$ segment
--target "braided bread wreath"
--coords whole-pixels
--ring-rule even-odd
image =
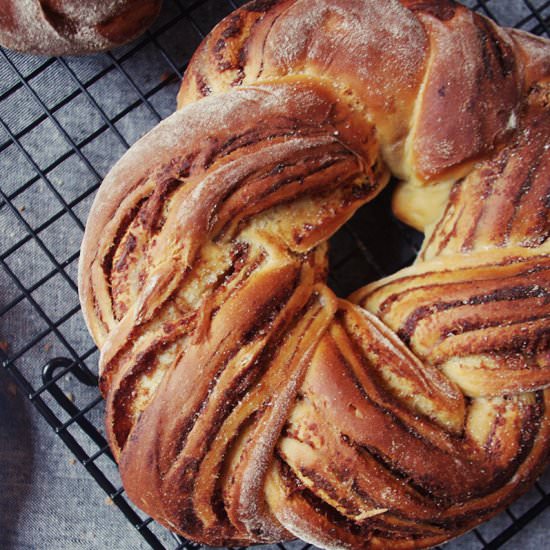
[[[550,42],[520,31],[503,28],[451,1],[383,0],[259,0],[242,7],[219,24],[194,55],[179,96],[179,110],[132,147],[106,178],[91,210],[82,250],[79,287],[86,321],[101,351],[101,388],[107,400],[107,432],[129,498],[171,530],[210,545],[240,545],[300,538],[325,548],[421,548],[447,541],[496,513],[527,489],[548,461],[550,421],[550,246]],[[339,300],[327,286],[327,238],[387,184],[390,172],[403,181],[394,198],[395,214],[427,233],[416,264]]]

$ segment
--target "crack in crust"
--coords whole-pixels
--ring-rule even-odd
[[[91,210],[81,255],[80,292],[87,323],[101,351],[101,387],[107,402],[107,433],[128,494],[137,505],[166,526],[194,540],[216,546],[273,542],[298,537],[325,548],[424,548],[449,540],[498,512],[525,491],[548,462],[550,442],[550,255],[549,42],[497,26],[451,1],[271,0],[251,2],[220,23],[195,54],[179,94],[180,109],[132,147],[106,178]],[[357,291],[347,300],[337,298],[327,286],[327,240],[363,204],[373,199],[388,182],[390,172],[404,180],[394,200],[395,214],[426,231],[425,243],[414,265]]]

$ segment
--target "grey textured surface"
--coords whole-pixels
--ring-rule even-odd
[[[154,41],[147,37],[110,54],[60,60],[49,60],[0,51],[0,190],[10,198],[10,205],[0,199],[0,344],[6,344],[12,363],[36,390],[40,386],[42,365],[55,356],[85,356],[85,362],[93,371],[98,358],[80,315],[76,290],[76,267],[83,226],[98,182],[129,145],[174,109],[177,82],[166,79],[173,71],[168,58],[180,69],[199,42],[199,30],[207,31],[213,23],[232,8],[227,0],[194,1],[197,6],[188,17],[184,9],[192,2],[181,0],[167,0],[162,15],[153,28]],[[0,370],[0,549],[133,549],[149,547],[72,455],[4,371]],[[523,29],[543,31],[523,0],[490,0],[486,5],[502,23],[512,25],[522,21]],[[512,539],[505,548],[550,549],[550,508]],[[96,398],[97,390],[83,386],[70,373],[58,382],[70,399],[82,408]],[[550,472],[545,473],[537,488],[511,507],[517,517],[542,498],[540,490],[550,491]],[[479,528],[479,533],[488,541],[513,522],[510,515],[504,514]],[[482,548],[477,536],[469,534],[448,545],[449,550]],[[95,426],[102,426],[102,403],[97,404],[85,415]],[[116,484],[117,469],[103,456],[96,462]],[[69,430],[89,454],[95,448],[76,430]],[[545,6],[544,17],[550,17],[550,2],[531,0],[535,6]],[[47,404],[63,419],[69,418],[50,400]],[[31,238],[30,230],[39,232]]]

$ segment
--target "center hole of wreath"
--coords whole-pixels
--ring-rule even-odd
[[[346,297],[354,291],[371,282],[393,273],[411,264],[415,259],[423,241],[423,234],[407,226],[394,217],[391,210],[391,198],[395,189],[395,182],[391,182],[378,197],[358,210],[351,220],[330,239],[330,268],[328,282],[331,289],[340,297]]]

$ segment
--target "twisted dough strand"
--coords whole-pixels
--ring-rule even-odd
[[[547,462],[550,442],[549,258],[549,43],[519,32],[505,30],[451,2],[391,1],[265,0],[251,3],[224,20],[197,51],[180,92],[180,109],[135,145],[106,178],[93,206],[84,241],[80,273],[81,298],[88,325],[101,351],[101,387],[107,401],[107,432],[129,496],[141,508],[175,531],[211,545],[239,545],[298,537],[326,548],[417,548],[441,543],[495,514],[525,490]],[[393,201],[396,213],[428,234],[415,265],[357,291],[348,301],[336,298],[327,286],[327,239],[364,203],[373,199],[388,181],[390,170],[405,181]]]

